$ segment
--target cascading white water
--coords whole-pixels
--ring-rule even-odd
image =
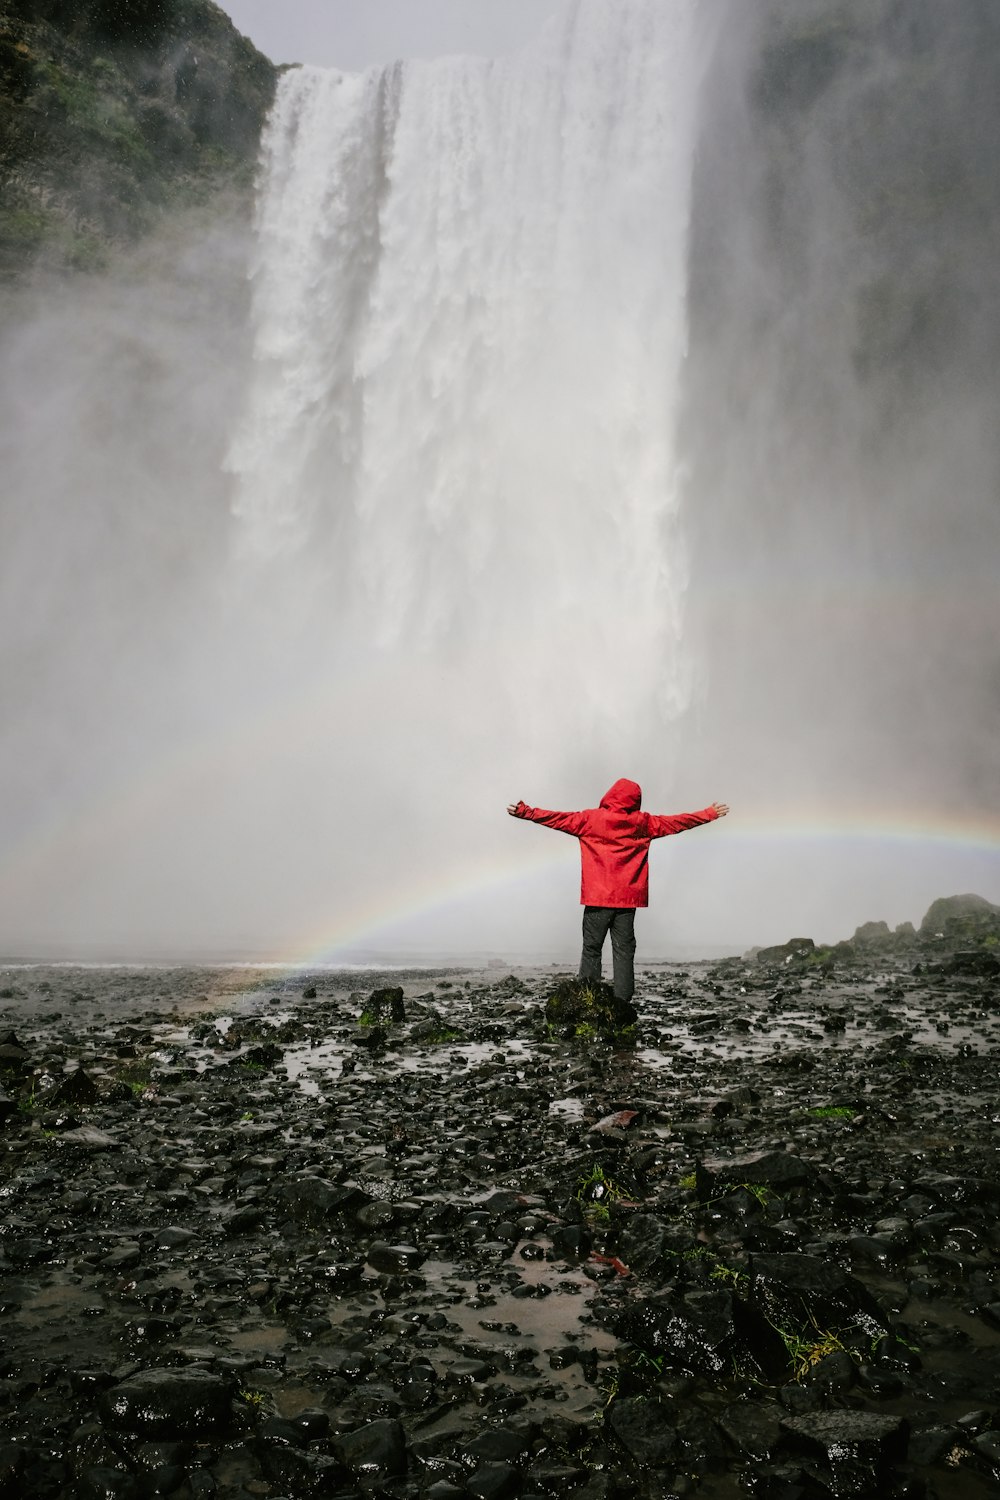
[[[23,334],[31,360],[0,362],[4,370],[45,368],[27,387],[48,392],[6,441],[19,522],[1,567],[20,581],[3,632],[35,667],[33,708],[0,743],[5,783],[23,786],[6,843],[17,851],[0,878],[8,931],[110,950],[310,953],[422,943],[427,950],[565,951],[573,946],[576,852],[569,841],[506,819],[508,800],[591,806],[619,775],[640,779],[653,806],[715,794],[671,785],[673,723],[689,692],[680,635],[686,567],[679,521],[675,431],[686,334],[686,254],[702,30],[695,0],[577,0],[517,57],[402,64],[356,77],[303,68],[285,74],[265,137],[252,266],[252,361],[245,364],[238,286],[243,231],[230,227],[140,284],[97,281]],[[51,596],[73,628],[36,630],[40,598]],[[394,919],[410,908],[430,913],[404,932]],[[533,865],[567,862],[531,886]]]
[[[513,718],[503,752],[540,778],[560,768],[586,738],[588,770],[613,777],[652,742],[662,763],[664,722],[686,701],[687,675],[678,642],[686,563],[678,527],[674,427],[685,342],[685,269],[697,76],[697,29],[693,0],[578,0],[523,54],[499,61],[459,58],[394,66],[356,77],[307,67],[285,74],[266,134],[254,281],[255,369],[244,420],[230,452],[242,556],[290,557],[300,576],[318,573],[337,601],[329,629],[352,644],[352,664],[369,657],[397,693],[418,674],[457,750],[456,725],[503,703]]]
[[[505,818],[507,800],[586,806],[618,775],[635,777],[662,811],[731,799],[739,819],[658,849],[642,949],[844,934],[873,914],[914,919],[946,890],[996,892],[996,845],[979,834],[996,779],[995,590],[988,566],[997,533],[991,118],[959,101],[992,99],[991,22],[971,0],[902,27],[892,4],[857,8],[820,45],[796,7],[725,0],[579,0],[517,58],[403,65],[357,78],[299,69],[285,75],[265,143],[248,328],[243,220],[177,218],[110,270],[25,298],[0,347],[3,547],[0,551],[0,674],[11,690],[0,732],[0,943],[10,952],[308,955],[354,948],[570,953],[577,856],[571,841]],[[931,808],[965,810],[969,824],[919,860],[830,845],[853,815],[867,836],[893,809],[908,838]],[[771,834],[803,823],[818,830],[807,854]],[[692,677],[700,709],[674,728]]]

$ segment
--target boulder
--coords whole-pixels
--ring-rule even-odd
[[[359,1187],[348,1185],[334,1184],[323,1178],[308,1173],[280,1180],[274,1189],[274,1194],[293,1218],[314,1222],[323,1222],[334,1216],[357,1210],[371,1200]]]
[[[188,1436],[198,1438],[208,1431],[216,1431],[230,1425],[232,1386],[222,1375],[205,1370],[188,1368],[155,1368],[138,1371],[102,1394],[98,1400],[98,1412],[106,1426],[138,1434],[150,1439]]]
[[[725,1370],[739,1343],[734,1312],[734,1299],[727,1290],[713,1291],[692,1291],[683,1296],[673,1292],[661,1294],[628,1304],[616,1322],[614,1331],[637,1347],[670,1367],[692,1374],[718,1376]]]
[[[343,1463],[356,1474],[368,1480],[399,1478],[405,1474],[407,1462],[405,1433],[401,1423],[391,1419],[378,1419],[340,1437],[336,1445]]]
[[[423,1263],[425,1257],[421,1251],[410,1245],[389,1245],[385,1242],[374,1241],[368,1249],[367,1262],[373,1269],[382,1274],[401,1275],[417,1270]]]
[[[801,1253],[751,1255],[748,1299],[771,1326],[804,1336],[822,1332],[840,1336],[850,1329],[859,1329],[869,1339],[887,1332],[886,1317],[865,1287],[832,1260]]]
[[[696,1190],[701,1201],[706,1202],[732,1188],[747,1184],[768,1187],[781,1192],[793,1187],[808,1185],[815,1179],[815,1171],[812,1165],[790,1152],[772,1150],[725,1158],[708,1158],[696,1163]]]
[[[756,1401],[741,1401],[728,1406],[718,1421],[720,1427],[732,1444],[742,1453],[754,1461],[766,1460],[778,1445],[781,1434],[782,1408],[774,1402]]]
[[[943,940],[951,944],[965,945],[971,943],[977,944],[990,937],[1000,939],[1000,908],[974,893],[935,899],[920,924],[919,934],[922,940]]]
[[[363,1024],[372,1026],[390,1024],[402,1024],[406,1019],[403,988],[399,986],[376,989],[364,997],[364,1008],[360,1019]]]
[[[614,1401],[607,1413],[606,1425],[623,1448],[638,1465],[657,1470],[670,1463],[675,1456],[679,1446],[677,1433],[669,1412],[660,1403],[636,1398],[625,1398]]]
[[[82,1067],[78,1067],[63,1078],[46,1098],[46,1104],[50,1107],[89,1107],[99,1100],[99,1088],[91,1077]]]
[[[869,948],[873,947],[884,946],[892,942],[893,935],[885,921],[869,921],[857,926],[852,941],[856,946]]]
[[[815,952],[815,942],[810,938],[794,938],[783,944],[759,948],[756,952],[757,963],[771,966],[788,964],[793,962],[807,960]]]
[[[680,1258],[696,1249],[698,1245],[694,1230],[684,1225],[667,1222],[653,1215],[638,1213],[629,1218],[622,1229],[619,1244],[619,1256],[633,1271],[667,1280],[675,1275]]]
[[[1000,955],[988,948],[975,949],[956,952],[940,965],[933,966],[937,971],[949,974],[983,978],[994,978],[1000,974]]]
[[[563,1030],[568,1035],[587,1035],[592,1032],[605,1036],[612,1036],[635,1024],[638,1014],[631,1002],[617,1000],[611,987],[603,981],[592,981],[572,978],[560,981],[547,1000],[545,1008],[545,1021]]]
[[[818,1476],[836,1497],[869,1496],[887,1493],[890,1479],[889,1467],[905,1459],[908,1431],[907,1423],[901,1417],[864,1411],[820,1411],[785,1419],[782,1430],[792,1445],[804,1455],[811,1471],[815,1462],[822,1466]]]

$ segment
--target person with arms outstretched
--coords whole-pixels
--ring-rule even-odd
[[[598,808],[574,812],[556,812],[527,806],[522,800],[508,805],[509,815],[542,824],[579,838],[581,855],[581,902],[583,910],[583,943],[579,974],[582,980],[600,981],[603,943],[610,930],[612,946],[615,1000],[630,1002],[634,991],[635,910],[648,905],[648,855],[651,841],[716,820],[729,812],[728,804],[716,802],[701,811],[675,815],[656,815],[641,811],[641,788],[631,780],[618,779],[603,797]]]

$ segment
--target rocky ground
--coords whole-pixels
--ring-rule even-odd
[[[765,950],[765,956],[641,971],[636,1031],[612,1044],[543,1017],[553,975],[537,970],[379,974],[14,967],[1,972],[0,1227],[0,1493],[22,1497],[266,1496],[595,1497],[989,1497],[1000,1486],[1000,1171],[995,1154],[1000,965],[988,951],[919,959],[883,946],[876,956]]]

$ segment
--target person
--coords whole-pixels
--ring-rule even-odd
[[[610,930],[612,947],[614,992],[618,1002],[630,1002],[634,991],[635,909],[648,906],[648,857],[651,840],[678,833],[727,815],[728,804],[716,802],[701,811],[674,815],[656,815],[641,811],[641,787],[629,779],[618,779],[602,798],[598,808],[574,812],[561,812],[529,807],[522,800],[507,806],[510,816],[538,823],[576,837],[581,845],[581,903],[583,907],[583,941],[579,975],[582,980],[601,981],[603,943]]]

